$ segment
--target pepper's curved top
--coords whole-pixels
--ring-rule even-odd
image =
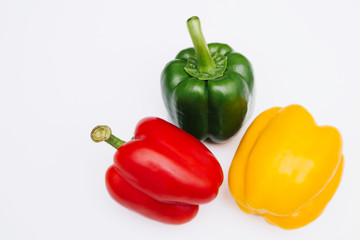
[[[194,20],[199,20],[199,17],[195,16],[190,17],[187,21],[188,22]]]
[[[215,142],[222,142],[228,139],[237,133],[241,126],[249,109],[249,104],[253,89],[254,83],[254,79],[251,65],[247,58],[240,54],[233,51],[229,45],[220,43],[214,43],[206,44],[201,28],[199,18],[194,16],[188,19],[187,25],[194,47],[185,49],[179,52],[174,60],[167,64],[161,75],[161,85],[163,100],[173,122],[178,126],[191,134],[200,140],[208,138]]]

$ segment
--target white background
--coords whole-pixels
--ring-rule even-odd
[[[356,1],[194,1],[136,1],[84,0],[40,1],[0,0],[0,104],[1,108],[0,167],[0,239],[205,239],[359,239],[360,167],[359,141],[360,65],[360,3]],[[200,17],[207,42],[225,42],[246,56],[253,63],[256,85],[256,97],[254,111],[240,133],[225,144],[205,143],[221,163],[226,177],[217,199],[202,207],[193,221],[181,226],[166,225],[145,218],[122,207],[112,200],[105,189],[104,178],[105,171],[112,163],[114,150],[109,145],[92,143],[88,134],[96,124],[108,124],[118,137],[128,141],[132,136],[136,123],[145,116],[157,116],[169,120],[161,98],[159,76],[166,63],[175,57],[178,51],[191,46],[191,40],[186,29],[186,19],[195,14]],[[247,126],[260,112],[274,106],[285,106],[294,103],[301,104],[311,112],[319,124],[334,125],[342,133],[344,142],[345,170],[339,189],[321,217],[306,227],[296,230],[286,231],[268,224],[260,217],[244,214],[236,205],[228,190],[227,173],[234,153]]]

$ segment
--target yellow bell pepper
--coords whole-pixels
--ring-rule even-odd
[[[229,188],[239,207],[246,213],[262,215],[268,222],[285,229],[293,229],[301,227],[315,220],[322,212],[334,194],[339,184],[342,173],[344,162],[342,151],[342,139],[340,133],[335,128],[328,126],[317,126],[311,115],[302,107],[298,105],[291,105],[284,108],[277,107],[269,109],[262,113],[255,119],[246,132],[236,152],[229,171]]]

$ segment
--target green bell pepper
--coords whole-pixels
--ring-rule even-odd
[[[250,62],[242,55],[233,51],[231,47],[226,44],[218,43],[211,43],[207,45],[204,38],[201,29],[199,17],[191,17],[187,22],[187,26],[193,42],[194,48],[185,49],[178,53],[175,59],[167,64],[161,75],[161,86],[163,99],[172,121],[178,126],[191,134],[200,140],[208,138],[215,142],[221,142],[227,140],[238,132],[244,120],[249,107],[254,84],[254,79]]]

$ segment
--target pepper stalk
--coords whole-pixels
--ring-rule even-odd
[[[105,141],[116,149],[119,149],[125,142],[116,137],[117,136],[112,135],[112,131],[111,130],[108,126],[102,125],[98,125],[92,130],[91,135],[91,139],[95,142],[97,143]]]
[[[196,53],[197,61],[197,68],[200,73],[205,73],[212,74],[214,73],[216,68],[216,64],[212,58],[201,29],[200,20],[197,16],[193,16],[187,20],[187,25],[194,47]]]

